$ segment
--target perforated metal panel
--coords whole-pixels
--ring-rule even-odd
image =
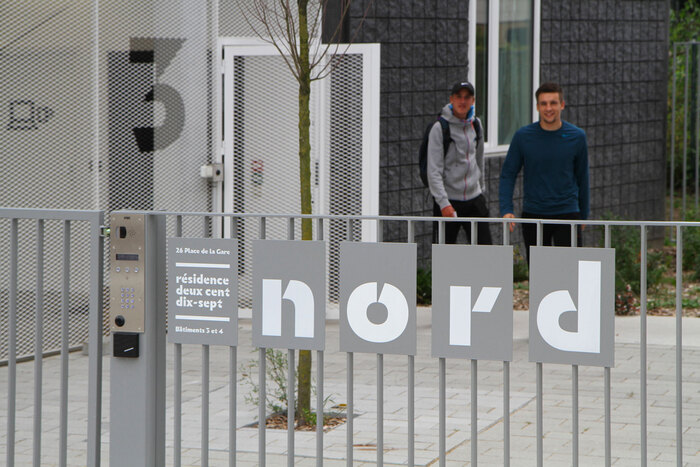
[[[97,159],[96,120],[96,45],[94,40],[95,10],[93,3],[85,1],[24,1],[20,2],[3,2],[0,17],[0,154],[4,174],[0,179],[0,206],[11,207],[94,209],[97,205],[96,174]],[[19,224],[18,331],[18,356],[33,353],[36,274],[36,224],[22,220]],[[60,335],[60,276],[50,271],[60,270],[62,238],[61,222],[47,222],[44,243],[45,291],[43,299],[45,350],[55,349]],[[78,345],[87,340],[86,306],[87,302],[87,246],[85,230],[76,225],[71,232],[73,252],[71,278],[74,290],[71,300],[71,345]],[[0,329],[7,329],[9,274],[0,274]],[[0,268],[8,272],[9,244],[4,242],[0,250]],[[3,332],[0,344],[0,360],[7,357],[7,333]],[[9,220],[0,223],[0,236],[9,237]]]
[[[207,211],[212,207],[210,183],[199,176],[200,166],[211,161],[213,141],[213,45],[217,34],[213,2],[112,0],[61,0],[51,1],[3,2],[0,16],[0,152],[5,173],[0,182],[0,206],[29,208],[124,209]],[[46,242],[46,314],[59,307],[59,294],[52,289],[59,279],[51,266],[59,260],[62,240],[47,224]],[[72,252],[73,291],[71,307],[79,310],[88,285],[86,249],[77,244]],[[35,236],[32,227],[20,226],[20,283],[31,287],[35,262],[31,257]],[[77,318],[71,328],[71,346],[85,343],[88,324]],[[201,236],[211,230],[200,221],[188,219],[184,222],[183,235]],[[33,294],[19,291],[20,314],[33,313]],[[21,355],[33,350],[31,340],[20,334]],[[47,329],[46,350],[57,348],[52,326]],[[6,296],[6,278],[0,278],[0,295]],[[71,236],[78,240],[82,233],[73,228]]]

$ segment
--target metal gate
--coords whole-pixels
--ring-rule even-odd
[[[100,465],[102,426],[103,250],[103,211],[36,210],[0,208],[0,269],[5,272],[0,278],[0,315],[2,319],[2,389],[6,403],[0,417],[5,422],[4,443],[0,445],[7,465],[44,465],[49,462],[61,465]],[[70,354],[76,338],[88,344],[89,356],[81,358]],[[75,275],[75,269],[81,270],[85,265],[87,257],[88,278]]]

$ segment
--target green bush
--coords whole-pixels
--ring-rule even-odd
[[[521,252],[518,246],[514,246],[513,269],[513,282],[523,282],[528,280],[529,278],[527,261]]]
[[[431,305],[432,301],[432,277],[430,269],[418,268],[417,273],[417,278],[416,299],[418,305]]]
[[[615,278],[616,312],[620,314],[625,314],[633,311],[633,299],[640,297],[641,281],[641,245],[640,228],[635,226],[611,226],[611,247],[615,249]],[[647,247],[647,291],[658,289],[668,268],[662,251],[652,250]],[[613,220],[620,219],[609,215],[604,217]],[[602,235],[601,241],[605,240]]]
[[[700,227],[684,227],[682,231],[682,242],[683,250],[682,254],[683,270],[692,272],[691,279],[695,281],[700,280]],[[700,214],[693,211],[693,212],[688,213],[687,219],[691,221],[700,221]]]
[[[278,349],[266,348],[265,352],[266,358],[266,384],[265,405],[267,409],[273,413],[281,413],[288,414],[287,384],[288,372],[288,360],[287,353]],[[257,377],[259,362],[254,359],[238,367],[243,383],[249,387],[249,393],[244,396],[246,402],[257,407],[260,403],[260,394]],[[313,427],[316,422],[316,413],[302,408],[305,422]],[[324,408],[334,402],[332,393],[324,398],[323,404]],[[312,381],[311,393],[316,394],[316,382]],[[294,386],[297,387],[298,373],[295,372]],[[324,421],[328,418],[324,412]]]

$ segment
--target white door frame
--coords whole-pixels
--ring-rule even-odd
[[[347,53],[363,55],[363,93],[362,152],[363,156],[362,169],[362,215],[375,216],[379,214],[379,137],[380,83],[378,70],[380,70],[380,44],[353,44],[348,47]],[[223,125],[219,126],[217,121],[217,131],[223,127],[221,155],[228,155],[224,159],[224,181],[220,194],[214,193],[215,197],[221,195],[222,201],[218,203],[224,212],[233,212],[233,181],[229,178],[233,171],[233,126],[229,122],[234,110],[233,93],[233,56],[256,56],[275,55],[279,53],[275,47],[255,38],[219,38],[219,49],[222,53],[222,87],[223,93],[219,93],[219,100],[224,100],[218,107],[224,112],[219,116]],[[317,214],[327,214],[329,182],[326,178],[328,159],[322,156],[329,153],[328,140],[322,136],[328,134],[329,115],[325,115],[318,119],[319,128],[312,128],[312,143],[318,146],[319,188],[315,194],[317,201],[315,209]],[[316,115],[329,107],[327,103],[329,78],[314,83],[311,93],[315,93]],[[362,241],[376,241],[377,235],[376,222],[364,221],[362,227]],[[229,236],[230,223],[224,223],[224,237]]]

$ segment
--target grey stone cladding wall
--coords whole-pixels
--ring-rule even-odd
[[[432,199],[420,181],[417,164],[418,150],[425,128],[431,120],[435,120],[440,110],[449,101],[449,90],[454,82],[466,79],[468,64],[468,2],[464,0],[373,0],[356,42],[381,42],[380,167],[380,215],[432,215]],[[416,240],[419,244],[419,258],[429,258],[433,227],[427,222],[416,225]],[[384,241],[405,241],[407,233],[406,223],[389,222],[383,228]],[[350,31],[363,14],[368,0],[354,0],[351,9]]]
[[[666,89],[667,69],[668,2],[652,0],[542,0],[540,82],[557,81],[564,87],[566,107],[562,118],[584,129],[588,136],[591,177],[591,218],[601,218],[610,214],[630,219],[659,220],[664,218]],[[386,215],[432,215],[432,200],[418,178],[417,151],[425,127],[447,101],[451,83],[467,77],[468,2],[450,0],[380,1],[374,0],[356,42],[381,42],[381,92],[380,213]],[[486,163],[487,191],[492,216],[498,216],[498,179],[504,156],[489,156]],[[418,225],[416,231],[420,259],[429,259],[432,230],[429,225]],[[384,241],[406,241],[406,225],[388,222],[383,229]],[[358,0],[353,4],[351,26],[363,14],[366,3]],[[495,241],[501,241],[500,229],[494,224],[492,230]],[[516,186],[516,206],[520,206],[521,186]],[[589,229],[585,244],[597,243]]]

